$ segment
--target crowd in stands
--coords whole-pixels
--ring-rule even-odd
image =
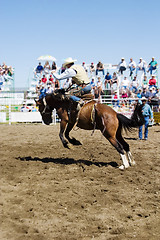
[[[8,89],[6,90],[9,90],[9,88],[6,88],[6,85],[11,85],[11,81],[13,81],[14,68],[13,70],[12,66],[7,66],[5,62],[3,62],[0,66],[0,91]]]
[[[96,99],[101,99],[102,95],[110,94],[110,98],[114,99],[141,98],[144,96],[150,101],[154,98],[160,99],[158,86],[157,85],[157,73],[156,71],[158,66],[157,62],[153,56],[151,60],[148,64],[144,59],[140,58],[137,64],[131,57],[127,65],[125,58],[121,58],[121,61],[116,65],[112,65],[114,71],[112,74],[109,69],[105,74],[106,69],[101,61],[96,64],[92,63],[89,65],[82,61],[82,65],[87,73],[91,80],[92,92]],[[57,70],[61,73],[65,70],[62,66],[59,70],[57,67],[55,62],[53,62],[50,65],[49,62],[45,62],[44,67],[40,62],[35,69],[34,74],[35,79],[37,79],[36,86],[36,93],[41,97],[47,93],[51,93],[55,90],[60,88],[68,88],[71,84],[71,79],[66,79],[62,84],[52,76],[52,70]]]
[[[38,107],[37,109],[36,104],[31,105],[29,106],[25,103],[24,102],[20,110],[22,112],[38,112]]]

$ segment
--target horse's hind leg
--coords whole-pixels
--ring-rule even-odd
[[[121,144],[126,152],[129,162],[130,165],[132,166],[136,164],[130,151],[130,149],[129,145],[124,139],[121,134],[121,130],[117,131],[116,137],[117,139]]]
[[[73,128],[75,123],[68,123],[65,133],[65,136],[70,143],[74,145],[81,145],[80,141],[79,141],[74,138],[70,138],[69,134],[70,132]]]
[[[112,137],[108,135],[106,131],[103,133],[103,134],[116,149],[120,154],[122,160],[123,166],[122,164],[119,168],[122,170],[129,167],[129,164],[125,154],[124,153],[123,146],[116,138],[112,136]]]

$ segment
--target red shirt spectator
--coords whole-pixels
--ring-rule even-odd
[[[115,93],[114,98],[114,99],[118,99],[118,97],[117,93]]]
[[[49,80],[50,82],[54,83],[54,79],[52,75],[50,75]]]
[[[128,96],[125,90],[124,92],[123,90],[122,95],[121,97],[124,98],[128,98]]]
[[[156,86],[156,81],[155,76],[152,75],[152,77],[149,81],[149,85],[152,86]]]
[[[44,74],[42,80],[41,78],[42,82],[42,83],[46,83],[47,81],[47,79]]]

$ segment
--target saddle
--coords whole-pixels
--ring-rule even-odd
[[[92,95],[90,91],[86,93],[84,93],[82,87],[78,86],[75,87],[70,89],[66,94],[73,95],[80,98],[84,100],[90,100],[94,99],[94,95],[93,94]]]

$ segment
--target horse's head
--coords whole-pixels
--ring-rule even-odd
[[[47,125],[50,125],[48,124],[52,123],[52,110],[53,110],[50,105],[49,106],[46,100],[48,99],[44,98],[42,99],[41,99],[37,101],[35,100],[37,106],[38,106],[40,114],[41,114],[43,122]]]

